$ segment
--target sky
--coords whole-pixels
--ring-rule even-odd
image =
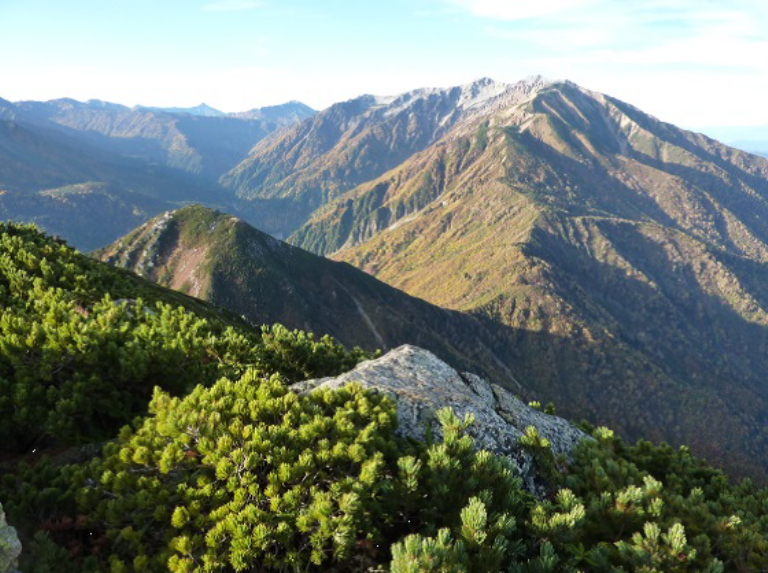
[[[191,106],[204,102],[228,113],[297,99],[317,109],[366,93],[388,95],[422,87],[460,85],[485,76],[510,83],[538,73],[550,79],[569,79],[585,87],[620,98],[664,120],[688,128],[768,125],[768,0],[0,0],[0,96],[11,101],[68,97],[83,100],[94,98],[130,105]]]

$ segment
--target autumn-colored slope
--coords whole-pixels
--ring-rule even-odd
[[[354,264],[390,284],[438,305],[484,316],[514,331],[531,333],[518,339],[508,365],[522,384],[544,398],[564,404],[568,415],[608,422],[629,435],[689,444],[697,451],[745,473],[765,477],[768,409],[768,354],[768,266],[768,161],[659,121],[622,102],[565,82],[542,87],[527,99],[459,123],[439,141],[378,178],[354,188],[318,212],[291,239],[295,244]]]

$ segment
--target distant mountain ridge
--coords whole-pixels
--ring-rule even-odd
[[[5,102],[0,105],[0,118],[60,131],[86,142],[121,155],[164,164],[171,168],[201,176],[211,181],[215,181],[245,158],[254,145],[273,131],[291,124],[313,112],[310,108],[303,109],[295,102],[281,106],[272,106],[261,117],[254,113],[249,115],[225,114],[202,104],[194,108],[154,108],[138,106],[134,108],[93,100],[84,103],[67,98],[45,102]]]
[[[246,111],[226,113],[202,103],[193,107],[166,107],[134,106],[133,110],[144,110],[175,114],[183,114],[207,117],[230,117],[245,120],[257,120],[271,123],[281,127],[288,126],[299,122],[317,113],[314,109],[296,100],[292,100],[283,104],[274,105],[251,109]]]
[[[298,102],[250,111],[248,117],[212,114],[201,108],[187,109],[184,113],[134,108],[97,100],[82,102],[66,98],[47,102],[13,102],[0,100],[0,217],[37,223],[49,232],[62,235],[79,248],[89,250],[106,244],[158,213],[191,202],[225,207],[237,212],[234,196],[219,185],[218,178],[245,157],[255,143],[272,132],[286,127],[314,111]]]
[[[752,153],[764,156],[768,156],[768,125],[758,125],[754,126],[734,127],[720,127],[702,128],[701,130],[709,136],[729,145],[743,150]]]
[[[245,160],[223,177],[222,183],[251,205],[250,218],[258,227],[276,236],[286,237],[301,226],[314,211],[357,185],[381,175],[437,141],[459,122],[489,109],[500,108],[528,95],[548,82],[543,78],[535,77],[515,84],[501,84],[486,78],[463,86],[421,89],[389,97],[366,95],[333,105],[295,126],[257,144]]]
[[[313,116],[318,112],[310,107],[296,100],[292,100],[283,104],[261,107],[242,112],[238,112],[227,114],[230,116],[245,119],[256,119],[260,120],[271,121],[283,126],[287,126],[292,125]]]
[[[227,115],[227,114],[204,103],[199,104],[199,105],[191,107],[168,107],[136,106],[132,109],[137,110],[143,110],[163,112],[168,113],[185,114],[208,117],[221,117]]]

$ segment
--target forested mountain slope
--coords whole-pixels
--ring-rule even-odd
[[[90,249],[102,246],[157,213],[184,202],[204,202],[215,205],[229,204],[229,196],[218,185],[204,182],[194,177],[160,165],[151,165],[139,159],[121,157],[95,146],[81,142],[57,131],[0,119],[0,218],[37,223],[49,232],[64,236],[81,248]]]
[[[99,247],[112,238],[128,232],[156,214],[175,207],[174,203],[125,189],[109,183],[89,182],[34,192],[4,189],[0,191],[0,220],[12,220],[33,223],[59,236],[68,237],[72,243],[89,250]]]

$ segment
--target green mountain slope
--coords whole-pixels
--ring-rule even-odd
[[[278,323],[312,332],[331,335],[342,343],[370,350],[392,348],[408,342],[429,349],[460,368],[479,372],[514,385],[514,378],[497,350],[508,345],[499,342],[514,334],[498,328],[486,319],[440,308],[405,294],[344,263],[333,262],[276,240],[236,218],[203,207],[193,206],[160,216],[95,254],[99,259],[133,271],[146,278],[205,300],[244,316],[253,323]]]
[[[89,182],[36,192],[9,190],[0,190],[0,220],[11,220],[28,222],[59,236],[71,238],[72,243],[83,249],[91,250],[102,246],[112,238],[126,233],[158,213],[174,208],[174,203],[147,196],[105,183]]]
[[[517,379],[549,399],[559,399],[569,415],[607,421],[630,437],[643,436],[690,444],[697,452],[753,475],[766,476],[768,397],[766,346],[768,327],[768,161],[661,122],[624,103],[565,82],[544,87],[525,100],[459,124],[442,139],[389,172],[350,191],[322,209],[290,239],[294,244],[353,264],[392,285],[438,305],[484,316],[510,328],[540,335],[519,362],[509,364]]]
[[[0,223],[0,304],[3,310],[0,326],[0,478],[7,469],[6,462],[44,450],[55,455],[58,449],[111,438],[124,425],[145,412],[155,387],[183,396],[197,384],[211,384],[224,375],[239,375],[246,369],[279,371],[289,379],[299,380],[308,376],[338,373],[354,365],[363,354],[352,354],[328,340],[314,341],[303,334],[291,334],[282,327],[253,329],[237,315],[200,300],[146,281],[127,271],[106,265],[75,251],[60,240],[44,236],[31,226]]]

